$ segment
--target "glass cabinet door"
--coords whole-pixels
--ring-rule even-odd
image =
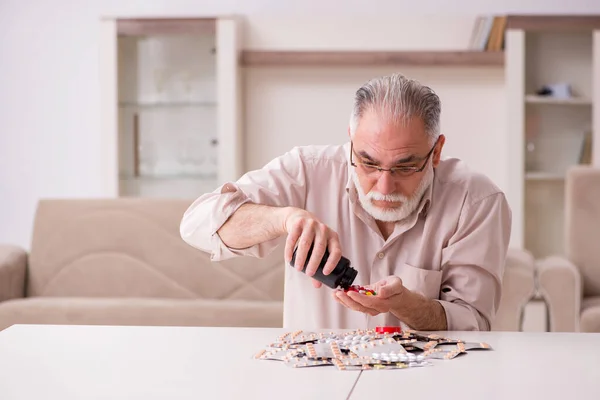
[[[223,67],[223,58],[218,56],[219,34],[219,19],[114,19],[114,62],[116,110],[115,120],[118,173],[118,196],[195,198],[203,193],[214,190],[224,177],[219,172],[219,166],[228,161],[219,158],[222,132],[219,132],[219,119],[229,114],[219,108],[233,103],[228,93],[219,93],[220,84],[218,70],[236,71],[237,65]],[[225,52],[236,53],[236,43],[226,41]],[[223,35],[234,38],[224,25]],[[218,100],[225,99],[225,105]]]

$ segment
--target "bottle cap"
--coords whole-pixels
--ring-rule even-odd
[[[398,326],[379,326],[381,327],[376,327],[376,332],[379,333],[391,333],[402,332],[402,328]]]

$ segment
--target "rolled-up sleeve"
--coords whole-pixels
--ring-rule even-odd
[[[442,277],[440,301],[446,313],[448,330],[478,330],[485,331],[491,329],[491,323],[499,306],[502,293],[502,281],[511,232],[511,211],[505,197],[501,192],[486,197],[471,204],[465,204],[457,229],[442,253]]]
[[[250,203],[281,207],[288,206],[304,208],[306,196],[306,172],[299,148],[295,148],[289,152],[273,160],[260,169],[248,172],[235,182],[227,182],[212,192],[204,194],[194,201],[184,214],[180,226],[180,235],[185,242],[194,247],[210,254],[213,261],[219,261],[238,256],[252,256],[262,258],[269,254],[280,243],[277,239],[259,244],[245,249],[232,249],[227,247],[221,239],[217,232],[225,223],[243,204]]]

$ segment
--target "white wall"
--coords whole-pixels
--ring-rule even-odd
[[[247,168],[259,168],[272,158],[288,150],[294,145],[342,143],[348,140],[347,129],[353,95],[358,86],[372,77],[399,71],[426,83],[436,90],[442,101],[442,124],[447,140],[443,155],[462,158],[487,174],[501,186],[505,186],[507,177],[506,168],[507,144],[505,140],[503,71],[499,69],[472,69],[466,68],[452,69],[432,68],[420,69],[412,67],[403,69],[383,68],[350,68],[343,71],[323,68],[301,69],[252,68],[247,71],[246,119],[247,149],[246,156]]]
[[[551,5],[545,0],[471,0],[454,3],[437,0],[414,2],[407,0],[346,0],[342,9],[339,1],[308,0],[297,2],[274,0],[150,1],[96,0],[78,1],[56,0],[0,0],[0,243],[12,243],[28,248],[35,205],[40,197],[104,197],[102,160],[99,150],[101,144],[98,72],[98,18],[103,15],[169,15],[176,16],[232,13],[248,15],[250,25],[267,14],[297,15],[308,14],[340,18],[354,13],[360,18],[388,16],[388,21],[415,13],[432,13],[469,14],[495,12],[548,13],[600,13],[600,2],[593,0],[572,0]],[[281,114],[269,121],[262,107],[248,118],[250,137],[260,137],[264,125],[270,126],[274,146],[264,153],[249,145],[248,151],[249,167],[256,167],[285,148],[311,138],[315,141],[325,141],[315,132],[299,141],[275,141],[282,135],[298,131],[300,115],[276,100],[285,98],[318,113],[314,119],[322,122],[322,130],[330,132],[329,141],[344,139],[350,96],[356,85],[375,73],[386,72],[381,70],[364,71],[350,70],[332,75],[327,71],[297,74],[292,70],[250,69],[247,74],[251,111],[261,104],[278,107]],[[485,121],[496,121],[503,111],[501,78],[499,74],[485,75],[486,84],[478,89],[490,104],[472,121],[464,122],[482,130],[481,136],[472,139],[490,149],[480,154],[462,148],[467,142],[460,135],[464,121],[451,112],[479,104],[477,97],[458,101],[454,96],[466,96],[460,83],[470,79],[468,70],[449,72],[456,75],[457,80],[449,83],[433,71],[405,71],[428,82],[440,92],[445,106],[444,125],[449,137],[448,153],[467,154],[475,164],[505,151],[500,127]],[[361,36],[356,33],[360,27],[376,32],[373,22],[363,26],[361,18],[354,24],[320,24],[329,30],[326,36],[337,43],[360,44]],[[306,86],[288,85],[300,79],[335,103],[326,119],[315,103],[289,98],[299,92],[307,93]],[[273,25],[249,41],[250,45],[281,40],[301,46],[307,44],[301,36],[269,32]],[[380,43],[411,44],[416,37],[382,37]],[[504,158],[498,157],[498,164],[491,173],[502,185]],[[274,93],[274,97],[263,97],[264,92]],[[441,44],[447,39],[443,36],[438,36]],[[324,90],[320,83],[332,86]],[[491,93],[499,97],[486,97]]]
[[[350,68],[275,68],[254,67],[246,69],[246,129],[247,141],[246,164],[249,169],[258,168],[295,145],[341,143],[347,140],[347,126],[354,93],[359,86],[372,77],[400,71],[431,86],[442,99],[442,129],[447,138],[444,155],[462,158],[487,174],[503,188],[507,186],[507,172],[506,168],[507,146],[505,131],[504,70],[497,67],[475,68],[419,67]],[[360,30],[352,17],[254,17],[248,21],[245,47],[251,49],[350,49],[373,48],[385,50],[426,50],[463,49],[467,47],[475,20],[474,16],[436,16],[362,17]]]

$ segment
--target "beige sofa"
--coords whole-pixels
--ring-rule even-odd
[[[0,246],[0,330],[16,323],[60,324],[161,325],[199,326],[251,326],[280,327],[282,323],[282,309],[284,270],[282,250],[264,259],[240,258],[221,263],[211,263],[209,256],[187,245],[179,236],[180,219],[192,200],[126,199],[83,200],[44,200],[39,203],[35,218],[31,249],[29,253],[14,246]],[[493,330],[519,330],[523,307],[534,293],[533,261],[527,253],[511,250],[506,269],[503,298]]]
[[[181,240],[179,232],[180,219],[191,201],[147,199],[114,199],[110,200],[45,200],[40,202],[36,214],[30,254],[14,247],[0,247],[0,330],[16,323],[222,326],[260,326],[277,327],[282,325],[283,273],[277,254],[264,260],[240,259],[218,264],[210,262],[209,256],[191,247]]]
[[[565,225],[566,253],[538,260],[537,269],[539,290],[548,305],[550,330],[556,332],[600,332],[600,168],[586,165],[573,167],[567,174],[565,184],[565,203],[566,211]]]

